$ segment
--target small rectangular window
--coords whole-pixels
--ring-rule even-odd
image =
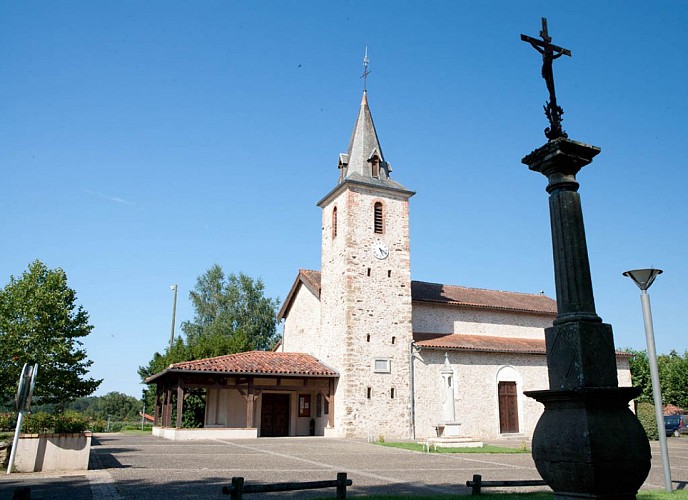
[[[385,358],[378,358],[374,360],[374,373],[391,373],[391,363],[389,359]]]
[[[390,395],[391,399],[394,399],[395,395],[395,389],[393,388],[391,388]]]
[[[396,339],[396,337],[394,336],[393,337],[392,335],[391,342],[394,346]]]
[[[388,270],[387,275],[389,279],[391,276],[391,270]]]
[[[367,268],[367,276],[370,277],[371,275],[371,268]]]
[[[372,389],[373,388],[369,387],[367,389],[367,399],[371,399],[372,393]]]
[[[369,333],[366,337],[366,341],[369,342],[370,342],[370,335]]]

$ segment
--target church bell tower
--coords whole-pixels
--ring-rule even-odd
[[[337,184],[318,204],[322,211],[321,318],[321,343],[327,346],[325,360],[341,373],[336,389],[335,410],[335,433],[342,437],[404,438],[410,435],[410,351],[412,339],[412,319],[409,228],[409,199],[414,193],[389,177],[392,170],[382,152],[364,90],[359,111],[347,152],[339,155]]]

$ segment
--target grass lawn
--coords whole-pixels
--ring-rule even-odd
[[[536,493],[482,493],[478,498],[528,500],[547,500],[554,499],[554,494],[546,492],[538,492]],[[465,499],[471,497],[471,495],[423,495],[408,497],[404,497],[389,495],[372,495],[368,496],[356,496],[351,498],[371,500],[394,500],[402,498],[408,498],[412,500],[448,500]],[[662,491],[649,491],[643,490],[638,493],[637,498],[640,500],[653,500],[688,499],[688,491],[676,491],[669,493]],[[323,497],[318,500],[324,500],[332,497]]]
[[[485,445],[482,447],[460,447],[452,448],[436,447],[431,448],[431,453],[484,453],[503,454],[526,453],[530,453],[530,451],[524,444],[523,446],[516,448],[492,446],[493,445]],[[421,444],[412,442],[375,442],[377,445],[404,449],[414,451],[426,452],[427,450]]]

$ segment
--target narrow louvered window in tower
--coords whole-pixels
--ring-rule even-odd
[[[383,234],[384,229],[383,206],[381,202],[376,202],[374,205],[374,232],[378,234]]]
[[[376,155],[370,160],[371,164],[371,171],[372,177],[377,178],[381,177],[380,176],[380,162],[379,157]]]
[[[332,214],[332,238],[335,238],[337,235],[337,208],[336,205],[333,209]]]

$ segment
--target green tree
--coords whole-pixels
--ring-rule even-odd
[[[630,361],[630,368],[632,380],[632,385],[635,387],[640,387],[642,392],[637,398],[639,402],[644,402],[653,403],[653,398],[649,362],[646,351],[639,351],[628,349],[625,351],[631,354]]]
[[[110,415],[113,420],[126,421],[131,421],[139,418],[139,412],[142,411],[142,402],[138,399],[132,396],[127,395],[120,392],[110,392],[98,398],[96,417],[106,418]]]
[[[12,276],[4,289],[0,290],[0,387],[0,401],[9,405],[14,397],[19,376],[24,363],[40,365],[34,395],[37,404],[56,404],[59,410],[73,399],[93,393],[102,381],[87,377],[88,369],[93,363],[88,359],[81,340],[92,331],[88,315],[81,305],[76,306],[76,292],[67,286],[67,276],[61,268],[49,270],[41,261],[35,260],[19,278]]]
[[[187,344],[196,359],[252,350],[264,350],[270,348],[276,340],[276,323],[275,319],[277,300],[264,297],[264,285],[261,279],[255,280],[242,273],[225,276],[220,265],[214,265],[199,277],[194,290],[189,293],[194,310],[194,320],[182,322],[181,328],[187,339]]]
[[[178,337],[172,347],[167,349],[163,355],[156,351],[148,365],[139,367],[138,373],[144,379],[163,370],[173,363],[254,350],[265,350],[273,346],[277,338],[275,318],[278,304],[277,300],[265,297],[263,281],[259,279],[254,279],[242,273],[225,276],[220,265],[214,265],[198,278],[194,290],[190,292],[190,299],[194,308],[194,321],[184,321],[181,326],[184,337]],[[155,387],[150,387],[143,391],[147,407],[153,407]]]
[[[657,355],[657,361],[663,405],[671,404],[688,410],[688,351],[680,356],[674,349],[668,354]],[[653,395],[649,364],[649,360],[646,351],[635,351],[629,349],[625,351],[632,354],[630,361],[630,367],[633,385],[641,388],[642,392],[638,398],[638,402],[646,402],[653,403]]]
[[[681,356],[674,349],[668,354],[658,356],[659,373],[663,399],[665,404],[671,404],[684,409],[688,409],[688,352]]]

